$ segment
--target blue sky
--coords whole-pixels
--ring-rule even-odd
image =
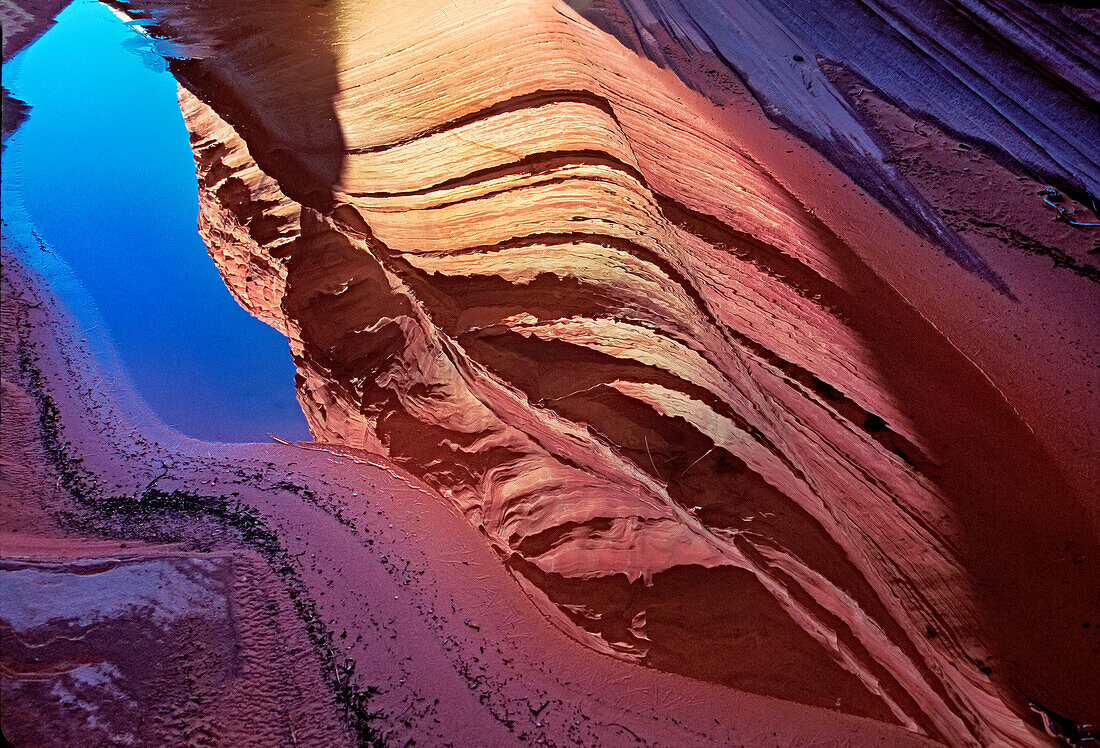
[[[196,229],[197,201],[194,163],[177,101],[174,78],[131,49],[144,38],[95,1],[78,0],[59,15],[57,25],[3,68],[4,86],[32,106],[30,117],[10,140],[3,156],[3,180],[21,193],[25,208],[42,238],[70,265],[98,308],[120,357],[139,392],[164,421],[192,436],[223,441],[267,441],[268,432],[290,439],[308,438],[305,421],[294,397],[293,367],[286,339],[239,308],[222,283]]]

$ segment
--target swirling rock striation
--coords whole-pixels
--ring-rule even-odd
[[[200,230],[231,291],[247,309],[287,335],[298,367],[298,395],[316,440],[385,453],[435,487],[481,529],[531,595],[564,630],[604,652],[729,685],[890,721],[953,744],[1030,744],[1042,739],[1029,700],[1082,722],[1097,702],[1093,654],[1079,622],[1095,613],[1096,567],[1067,560],[1097,549],[1092,522],[1036,438],[979,370],[860,259],[869,229],[828,224],[791,189],[779,166],[708,102],[556,1],[283,4],[242,10],[230,3],[150,1],[120,6],[177,46],[180,98],[199,169]]]
[[[836,67],[849,71],[889,100],[995,152],[1001,160],[1075,194],[1095,209],[1100,187],[1100,119],[1095,103],[1100,95],[1100,17],[1096,10],[1062,4],[1008,0],[991,3],[968,0],[922,0],[914,2],[747,0],[733,4],[709,0],[577,0],[570,5],[634,49],[675,72],[686,83],[721,105],[731,100],[729,77],[746,85],[773,119],[799,134],[920,234],[942,245],[955,261],[999,285],[1002,281],[973,249],[950,229],[893,164],[890,151],[872,131],[834,80]]]

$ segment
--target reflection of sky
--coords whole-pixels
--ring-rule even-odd
[[[3,68],[4,86],[32,106],[29,118],[8,142],[3,157],[5,192],[18,191],[40,236],[71,266],[98,308],[121,359],[140,394],[165,422],[194,437],[225,441],[267,441],[268,432],[292,439],[309,437],[294,395],[293,366],[286,339],[239,308],[223,285],[196,229],[197,199],[193,158],[176,98],[174,79],[151,61],[145,39],[97,2],[78,0],[58,16],[58,24]]]

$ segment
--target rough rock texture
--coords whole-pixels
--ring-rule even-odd
[[[791,159],[760,116],[721,110],[561,4],[550,1],[281,4],[257,9],[208,1],[124,5],[180,49],[173,66],[198,165],[201,231],[230,288],[245,307],[288,335],[298,368],[298,394],[316,440],[385,453],[449,498],[490,541],[547,614],[577,639],[610,654],[719,683],[893,722],[952,744],[1029,744],[1042,739],[1034,708],[1085,723],[1097,713],[1097,516],[1071,472],[1087,460],[1052,444],[1050,419],[1021,417],[1028,396],[1009,370],[928,319],[960,301],[929,296],[925,287],[947,276],[931,250],[803,146]],[[1048,116],[1045,129],[998,145],[1036,169],[1074,169],[1089,150]],[[958,238],[924,230],[1002,290],[1023,293]],[[829,118],[852,115],[840,100],[799,132],[849,132]],[[868,189],[907,224],[907,185],[894,196]],[[907,280],[887,266],[899,260],[926,268],[931,280]],[[1084,428],[1095,427],[1095,410],[1071,416]],[[1076,145],[1074,153],[1051,146],[1048,135]],[[1038,142],[1054,162],[1031,163]],[[981,297],[985,311],[1011,302]]]
[[[3,50],[3,57],[5,61],[16,54],[38,37],[53,24],[53,19],[62,8],[68,4],[69,0],[0,0],[0,26],[2,26]]]
[[[0,102],[2,102],[2,142],[6,145],[7,138],[25,119],[29,108],[24,102],[11,96],[6,88],[0,88]]]
[[[0,561],[0,591],[6,600],[0,620],[4,731],[14,745],[147,744],[192,740],[220,744],[274,744],[290,729],[299,740],[333,744],[349,742],[330,694],[325,693],[308,637],[298,628],[293,608],[270,590],[279,584],[261,557],[245,555],[188,553],[136,543],[61,541],[50,543],[34,536],[6,535],[0,543],[5,555],[16,559]]]
[[[0,731],[14,745],[117,743],[244,746],[437,745],[787,745],[925,747],[937,744],[893,725],[726,688],[601,655],[566,636],[539,612],[480,534],[436,493],[382,457],[325,445],[221,444],[192,440],[166,428],[139,402],[106,358],[92,357],[85,336],[25,262],[48,253],[15,240],[4,224],[0,309],[2,396],[0,488]]]
[[[938,242],[963,266],[997,281],[989,266],[937,216],[889,160],[881,138],[869,129],[850,96],[830,75],[831,65],[841,65],[868,88],[918,114],[940,123],[952,132],[995,150],[998,156],[1094,203],[1100,191],[1100,118],[1095,103],[1100,96],[1100,13],[1094,8],[1074,7],[1070,4],[1003,0],[991,3],[968,0],[927,0],[901,2],[752,0],[730,3],[713,0],[580,0],[570,4],[642,54],[675,71],[686,83],[721,105],[730,100],[728,77],[743,81],[774,119],[801,135],[917,231]]]

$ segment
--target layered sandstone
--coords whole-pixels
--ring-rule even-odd
[[[869,266],[867,255],[903,246],[925,259],[931,250],[803,149],[824,193],[850,193],[843,221],[803,188],[805,173],[772,151],[763,119],[733,118],[557,1],[282,4],[258,8],[210,1],[133,3],[121,6],[174,44],[181,103],[199,168],[200,229],[230,289],[245,307],[287,335],[298,367],[298,394],[316,440],[384,453],[434,487],[479,528],[543,610],[571,635],[606,653],[723,684],[894,722],[948,743],[1029,744],[1042,738],[1029,703],[1082,722],[1097,704],[1094,643],[1081,624],[1096,613],[1096,563],[1096,525],[1045,446],[983,371]]]
[[[923,0],[902,2],[753,0],[731,3],[714,0],[575,0],[569,4],[641,54],[674,71],[686,83],[720,105],[735,100],[743,82],[774,120],[798,133],[920,234],[939,243],[958,263],[995,283],[1002,283],[988,263],[935,212],[893,162],[889,147],[869,127],[851,93],[837,83],[837,68],[857,77],[861,87],[943,125],[951,132],[992,151],[999,158],[1079,196],[1095,209],[1100,187],[1100,116],[1094,104],[1100,94],[1100,15],[1096,10],[1059,3],[1038,3],[1023,1]]]

